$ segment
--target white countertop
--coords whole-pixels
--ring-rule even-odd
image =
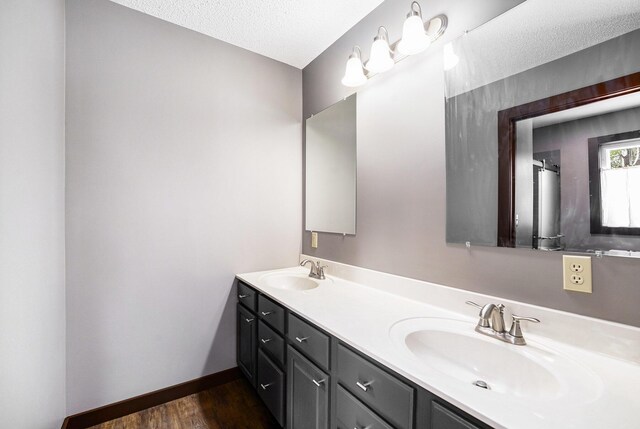
[[[268,287],[264,281],[265,276],[275,273],[308,273],[308,268],[297,267],[279,270],[240,274],[237,277],[291,310],[299,314],[337,338],[419,385],[495,428],[524,429],[585,429],[592,428],[639,429],[640,421],[637,411],[640,407],[640,328],[628,326],[474,293],[328,261],[321,261],[329,266],[327,279],[320,281],[321,286],[303,292]],[[512,310],[520,315],[537,317],[543,322],[537,325],[522,325],[527,346],[515,346],[503,343],[505,347],[529,347],[533,350],[552,350],[591,376],[589,387],[560,397],[527,397],[516,394],[482,389],[455,379],[424,365],[389,333],[401,321],[413,318],[442,318],[468,322],[472,328],[477,321],[478,310],[463,304],[467,299],[480,303],[505,303],[508,316]]]

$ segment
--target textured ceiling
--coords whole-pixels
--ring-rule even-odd
[[[299,68],[303,68],[358,22],[379,5],[384,0],[111,0],[114,2],[215,38]]]
[[[453,45],[460,58],[460,64],[447,73],[447,96],[453,96],[535,67],[640,28],[640,0],[528,0],[456,40]]]

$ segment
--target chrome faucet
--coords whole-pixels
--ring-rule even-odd
[[[479,316],[480,318],[479,325],[483,327],[489,327],[494,331],[500,333],[505,333],[504,312],[505,305],[500,304],[497,305],[493,304],[487,304],[481,308]]]
[[[328,267],[321,265],[319,261],[315,262],[308,259],[304,259],[300,264],[300,266],[304,266],[309,263],[311,264],[310,269],[309,277],[318,279],[323,280],[325,279],[324,269]]]
[[[512,314],[512,324],[508,333],[505,329],[504,312],[505,305],[501,304],[487,304],[483,306],[467,300],[466,304],[480,308],[479,320],[475,330],[480,333],[500,340],[509,343],[516,345],[525,345],[526,342],[523,336],[520,324],[521,321],[529,321],[535,323],[540,323],[539,319],[531,317],[523,317]]]

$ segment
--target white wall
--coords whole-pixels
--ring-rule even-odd
[[[64,0],[3,0],[0,4],[0,426],[4,428],[45,429],[60,427],[65,414],[65,306],[64,271]]]
[[[235,302],[232,286],[235,273],[295,265],[300,249],[302,194],[301,113],[301,71],[104,0],[67,0],[67,302],[68,316],[67,410],[69,414],[106,404],[235,366]]]

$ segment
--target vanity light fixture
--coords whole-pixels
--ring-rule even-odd
[[[388,32],[384,26],[380,26],[371,48],[371,55],[369,60],[366,65],[366,68],[372,73],[381,73],[387,71],[393,67],[395,63],[392,57],[392,52],[389,45]]]
[[[345,75],[342,79],[342,85],[349,87],[357,87],[363,85],[367,80],[364,70],[361,58],[361,51],[359,46],[355,46],[351,55],[350,55],[346,65]]]
[[[428,48],[431,43],[439,38],[446,30],[448,23],[446,15],[438,15],[425,22],[423,21],[421,8],[418,2],[412,1],[410,11],[403,26],[403,32],[402,39],[394,43],[390,43],[388,31],[385,26],[380,26],[371,48],[369,61],[363,61],[360,49],[357,45],[348,59],[344,76],[342,80],[343,85],[349,87],[355,87],[363,85],[369,78],[378,73],[382,73],[392,68],[395,64],[409,55],[417,54]]]
[[[417,54],[425,50],[431,43],[431,39],[426,33],[422,16],[421,8],[418,2],[412,1],[411,8],[404,23],[403,28],[402,38],[397,46],[399,52],[404,55],[412,55]]]

